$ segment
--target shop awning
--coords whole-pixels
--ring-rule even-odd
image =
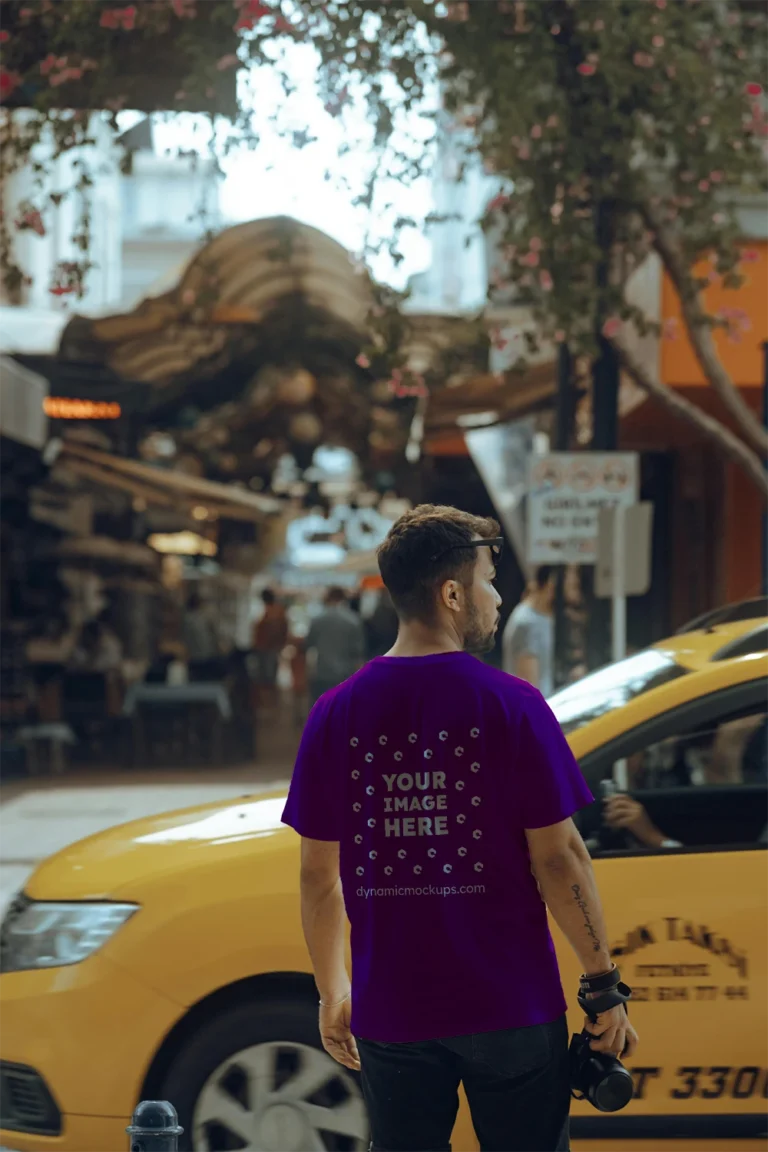
[[[282,303],[298,300],[358,340],[365,333],[370,297],[366,276],[355,267],[348,251],[321,231],[285,216],[248,222],[224,230],[198,252],[170,291],[144,300],[130,313],[100,318],[73,317],[62,336],[59,355],[63,359],[92,359],[105,365],[123,379],[144,382],[161,389],[211,363],[220,367],[228,362],[233,331],[243,326],[253,330],[264,324]]]
[[[233,485],[227,485],[172,471],[161,469],[120,457],[74,442],[65,442],[59,460],[69,470],[89,482],[123,490],[151,504],[190,509],[200,507],[221,518],[259,522],[283,509],[281,502],[274,498],[247,491]]]

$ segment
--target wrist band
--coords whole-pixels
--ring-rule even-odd
[[[340,999],[336,1001],[330,1002],[326,1002],[321,999],[319,1003],[321,1007],[327,1008],[339,1006],[349,1000],[351,996],[351,990],[347,995]]]
[[[593,999],[588,999],[580,993],[578,997],[578,1003],[587,1016],[594,1022],[600,1014],[620,1005],[623,1005],[626,1011],[626,1006],[632,995],[631,988],[625,984],[620,982],[614,988],[604,992]]]
[[[587,976],[582,974],[580,978],[580,990],[582,994],[587,993],[596,993],[610,990],[616,987],[621,981],[621,976],[618,968],[614,965],[608,972],[595,976]]]

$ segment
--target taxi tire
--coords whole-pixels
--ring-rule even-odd
[[[210,1075],[228,1059],[240,1051],[258,1044],[282,1041],[302,1044],[322,1050],[318,1027],[316,1001],[296,999],[279,1001],[250,1000],[229,1008],[208,1020],[193,1036],[176,1057],[164,1079],[160,1098],[170,1101],[176,1109],[184,1132],[179,1141],[179,1152],[192,1152],[192,1121],[197,1098]]]

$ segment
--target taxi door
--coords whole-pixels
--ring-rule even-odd
[[[760,679],[728,688],[687,703],[642,724],[584,758],[582,767],[594,792],[600,779],[611,778],[616,761],[632,764],[639,784],[638,765],[671,752],[679,761],[690,747],[696,749],[690,783],[648,789],[646,806],[660,831],[684,846],[667,850],[649,849],[636,842],[592,854],[614,958],[634,993],[630,1011],[641,1041],[631,1064],[636,1096],[625,1111],[607,1117],[576,1101],[572,1110],[573,1149],[668,1149],[766,1149],[768,1081],[768,868],[765,840],[768,812],[765,753],[766,681]],[[579,973],[575,955],[553,925],[566,995],[571,1003]],[[643,803],[644,793],[630,772],[629,791]],[[571,1013],[572,1031],[580,1029],[580,1013]]]

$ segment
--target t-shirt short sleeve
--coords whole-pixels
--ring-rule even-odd
[[[332,750],[332,729],[330,721],[330,700],[327,696],[320,699],[313,708],[305,726],[293,772],[287,800],[282,816],[282,822],[290,826],[302,836],[311,839],[331,841],[339,840],[341,833],[340,799],[337,788],[339,755]]]
[[[585,780],[553,712],[539,692],[531,689],[528,694],[520,721],[516,754],[516,767],[517,798],[524,828],[535,829],[557,824],[592,802],[594,798],[587,786]]]
[[[511,638],[511,649],[514,655],[530,654],[539,657],[541,648],[540,638],[533,622],[529,620],[521,620],[516,625]]]

